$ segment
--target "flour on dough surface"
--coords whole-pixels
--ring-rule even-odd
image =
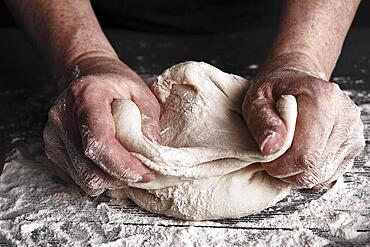
[[[226,73],[208,64],[199,62],[185,62],[171,67],[158,76],[152,88],[161,105],[161,123],[163,143],[159,144],[146,138],[141,131],[141,115],[136,105],[130,100],[116,100],[113,104],[113,113],[117,129],[117,137],[126,148],[146,165],[160,174],[150,183],[132,183],[130,188],[123,191],[138,205],[152,212],[183,219],[203,220],[240,217],[258,212],[284,198],[290,191],[289,185],[268,175],[259,163],[272,161],[284,153],[290,146],[293,138],[297,111],[296,101],[293,96],[282,96],[275,106],[287,128],[287,141],[279,152],[269,156],[262,155],[249,132],[242,117],[241,106],[245,93],[250,83],[244,78]]]

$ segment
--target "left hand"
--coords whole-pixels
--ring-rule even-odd
[[[267,155],[274,153],[280,149],[285,141],[286,135],[286,126],[275,110],[275,102],[282,95],[292,95],[296,97],[298,108],[298,114],[294,139],[292,145],[287,152],[273,162],[266,163],[262,165],[270,175],[304,188],[318,188],[328,187],[351,166],[355,157],[361,152],[364,147],[363,125],[360,118],[360,110],[340,89],[337,84],[329,82],[299,70],[286,68],[279,68],[258,78],[249,89],[246,95],[243,107],[244,116],[248,127],[260,148],[262,154]]]
[[[148,138],[160,141],[159,123],[160,107],[158,101],[141,78],[125,64],[114,57],[92,57],[78,63],[78,67],[81,72],[81,76],[66,87],[49,111],[49,118],[44,131],[45,151],[48,158],[66,173],[90,196],[97,196],[109,189],[123,188],[129,182],[147,182],[155,178],[155,172],[146,167],[141,161],[130,153],[116,138],[116,129],[111,107],[112,102],[116,99],[130,99],[138,106],[142,115],[142,131]],[[125,119],[126,115],[121,117]]]

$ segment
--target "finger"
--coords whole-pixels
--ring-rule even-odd
[[[246,98],[243,105],[243,114],[249,129],[251,133],[258,145],[263,155],[269,155],[275,153],[281,149],[285,141],[287,133],[286,128],[283,121],[279,116],[275,108],[275,102],[271,99],[266,98],[263,96],[256,98],[247,94]]]
[[[122,188],[122,183],[110,177],[84,157],[78,154],[75,147],[71,144],[67,145],[69,150],[66,149],[63,140],[60,138],[58,133],[52,125],[48,122],[44,130],[45,152],[49,160],[50,160],[59,167],[75,181],[75,183],[81,187],[85,192],[91,196],[97,196],[104,192],[107,188],[112,189]],[[68,153],[72,154],[73,159],[70,158]],[[77,168],[73,167],[77,165],[79,166]]]
[[[305,95],[297,97],[298,109],[298,113],[296,126],[296,130],[292,145],[285,154],[274,161],[262,165],[270,175],[276,177],[281,178],[285,181],[295,184],[302,187],[311,187],[320,182],[322,182],[323,176],[322,168],[324,163],[322,156],[334,123],[335,116],[331,115],[336,113],[333,109],[322,109],[321,107],[323,104],[315,102],[309,102],[312,100]],[[327,112],[326,115],[320,114],[316,114],[319,112]]]
[[[332,130],[329,136],[322,155],[322,159],[323,163],[316,169],[320,176],[321,181],[317,181],[317,183],[321,184],[329,179],[338,169],[341,163],[352,149],[355,143],[349,143],[347,141],[350,137],[350,133],[354,127],[353,120],[346,117],[339,117],[340,120],[334,125]],[[310,175],[308,170],[308,174],[306,176]]]
[[[284,181],[298,186],[302,188],[311,188],[316,185],[323,181],[323,172],[321,168],[327,164],[322,164],[322,159],[318,158],[311,158],[315,156],[307,155],[302,158],[297,165],[293,166],[296,168],[290,173],[285,173],[284,175],[280,175],[279,178]]]
[[[342,125],[341,124],[334,126],[333,130],[326,145],[325,152],[322,159],[314,159],[304,161],[314,163],[301,171],[298,170],[297,173],[287,177],[282,176],[282,180],[294,184],[304,187],[310,187],[315,186],[317,190],[319,185],[321,188],[329,186],[350,167],[355,157],[360,153],[364,146],[362,130],[362,122],[360,121],[356,124],[348,127],[348,121],[344,121]],[[349,134],[349,137],[343,136],[343,125],[345,125],[347,130],[350,129]],[[348,138],[343,143],[339,144],[344,138]],[[314,164],[315,160],[318,163]],[[345,135],[348,135],[347,131]]]
[[[350,155],[342,161],[339,165],[337,169],[331,177],[327,180],[317,185],[312,189],[316,189],[314,190],[319,191],[323,189],[328,189],[332,187],[338,179],[341,176],[353,166],[354,158],[359,154],[352,154],[354,155]]]
[[[358,146],[341,161],[336,170],[330,178],[323,182],[313,187],[314,191],[320,191],[323,189],[328,189],[332,187],[336,182],[339,178],[341,176],[352,167],[353,164],[356,157],[360,154],[363,149],[363,146]]]
[[[335,123],[331,132],[329,136],[327,144],[324,151],[324,158],[327,160],[332,160],[338,157],[337,153],[343,151],[346,155],[346,149],[353,147],[354,143],[348,143],[348,145],[345,145],[345,141],[351,140],[355,140],[356,136],[361,139],[360,133],[362,136],[363,125],[360,118],[361,112],[359,108],[351,101],[349,97],[342,92],[339,87],[335,86],[334,88],[337,92],[333,102],[342,102],[339,106],[335,108],[337,110],[336,115]],[[339,158],[340,162],[343,158]]]
[[[103,171],[85,156],[76,148],[69,145],[68,152],[72,157],[73,155],[72,164],[70,167],[69,173],[74,181],[89,195],[94,197],[102,194],[105,190],[110,189],[116,189],[126,187],[122,182],[118,180],[113,178]]]
[[[361,153],[365,146],[365,142],[363,134],[363,125],[360,119],[359,119],[352,129],[348,138],[341,146],[335,156],[334,162],[339,163],[336,170],[325,180],[324,184],[329,184],[337,179],[352,167],[354,159]]]
[[[111,176],[119,180],[127,182],[136,182],[140,181],[147,182],[154,178],[154,173],[140,162],[137,158],[131,155],[119,142],[115,137],[115,126],[111,110],[111,104],[113,100],[99,95],[91,95],[82,100],[86,102],[82,102],[76,112],[80,122],[80,133],[82,141],[82,152],[91,160],[103,170]]]
[[[338,177],[344,172],[347,167],[344,167],[343,164],[349,164],[349,162],[342,162],[352,156],[359,153],[364,145],[363,128],[363,124],[360,117],[361,113],[360,109],[350,100],[350,98],[340,91],[337,95],[339,102],[343,102],[339,108],[337,115],[337,119],[329,138],[328,142],[324,151],[324,159],[330,162],[326,168],[325,172],[326,176],[324,180],[325,182],[333,178],[330,177]],[[330,164],[335,164],[331,166]]]
[[[50,121],[48,121],[44,129],[43,133],[44,145],[45,153],[48,159],[61,168],[64,172],[68,173],[68,169],[67,169],[70,164],[71,163],[66,150],[65,150],[63,141],[60,138],[57,132],[53,126],[52,128],[52,125]]]
[[[160,128],[159,122],[160,116],[160,110],[159,103],[153,94],[148,88],[140,90],[140,94],[133,94],[132,97],[133,102],[137,105],[140,111],[142,120],[142,131],[145,136],[150,139],[159,142],[161,141]]]

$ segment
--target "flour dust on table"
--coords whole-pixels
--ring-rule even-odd
[[[131,183],[129,188],[121,191],[141,207],[151,212],[188,220],[204,220],[241,217],[258,212],[284,198],[290,191],[290,185],[268,175],[260,163],[272,161],[284,153],[290,146],[293,138],[297,113],[297,106],[295,98],[289,95],[282,96],[276,103],[276,108],[287,128],[287,139],[283,148],[273,155],[263,156],[248,130],[241,112],[242,104],[249,82],[244,78],[224,72],[208,64],[200,62],[184,62],[169,68],[156,78],[152,90],[160,102],[161,110],[160,126],[162,130],[162,143],[160,144],[145,137],[141,131],[141,114],[135,103],[129,100],[117,100],[113,103],[112,108],[117,130],[116,135],[122,145],[146,165],[158,173],[158,177],[150,183]]]

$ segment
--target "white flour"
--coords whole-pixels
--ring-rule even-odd
[[[259,214],[237,220],[190,222],[171,219],[146,212],[127,200],[110,200],[106,197],[91,199],[74,186],[62,184],[49,170],[39,141],[25,147],[19,146],[6,165],[0,179],[0,246],[285,246],[306,246],[343,245],[370,246],[370,174],[369,145],[357,160],[351,171],[345,174],[343,183],[338,183],[336,188],[318,199],[315,193],[296,192],[286,200]],[[370,104],[367,100],[370,96],[366,91],[355,92],[347,91],[350,96],[359,100],[365,126],[365,139],[369,142]]]
[[[45,166],[47,162],[40,154],[39,145],[30,145],[30,153],[22,155],[18,151],[7,165],[0,179],[0,245],[33,246],[80,246],[84,245],[101,246],[223,246],[227,245],[248,246],[320,246],[336,241],[340,243],[370,243],[369,203],[370,186],[369,178],[360,173],[369,168],[370,162],[366,163],[364,167],[353,169],[345,184],[339,183],[336,189],[318,199],[301,205],[293,213],[287,214],[278,214],[280,208],[291,204],[293,199],[302,196],[298,191],[288,200],[269,210],[270,216],[256,222],[247,219],[236,222],[186,222],[158,216],[145,212],[126,200],[116,201],[103,197],[99,200],[87,198],[77,187],[59,184]]]

